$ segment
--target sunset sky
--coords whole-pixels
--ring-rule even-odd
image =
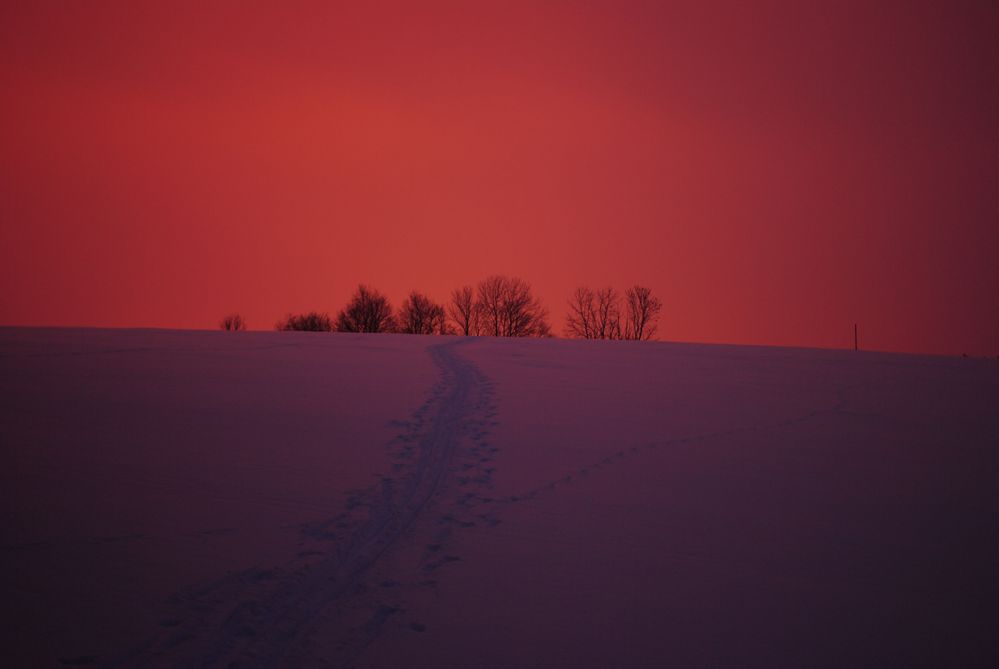
[[[414,287],[443,301],[452,288],[496,272],[519,276],[533,283],[561,332],[565,301],[576,285],[647,283],[663,298],[662,340],[849,347],[858,321],[862,346],[883,350],[999,356],[999,6],[992,2],[726,2],[133,2],[20,2],[0,6],[0,324],[212,328],[227,311],[243,312],[253,329],[268,329],[289,310],[337,310],[360,281],[376,286],[397,302]]]

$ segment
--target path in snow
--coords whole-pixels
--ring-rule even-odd
[[[409,588],[433,588],[435,570],[458,559],[445,551],[452,529],[497,522],[491,515],[475,512],[476,488],[488,485],[492,472],[489,463],[495,449],[485,442],[494,412],[490,382],[456,350],[468,340],[459,340],[428,349],[442,376],[425,403],[408,422],[398,424],[406,429],[395,439],[393,472],[370,490],[357,492],[348,500],[348,509],[338,516],[302,527],[301,551],[295,561],[278,569],[255,569],[231,575],[176,596],[162,622],[163,631],[111,666],[146,666],[195,667],[348,666],[376,638],[383,624],[391,617],[404,613],[403,594]],[[384,560],[394,550],[402,559]]]

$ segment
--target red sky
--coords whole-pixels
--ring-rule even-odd
[[[376,3],[128,2],[5,3],[0,10],[0,324],[212,327],[225,312],[240,310],[255,328],[268,328],[288,310],[336,310],[362,280],[399,299],[414,287],[443,300],[451,288],[499,272],[521,276],[536,286],[560,329],[565,300],[576,285],[647,283],[665,300],[661,338],[673,340],[844,347],[852,345],[852,323],[860,322],[861,344],[873,349],[999,355],[999,12],[993,2],[770,3],[742,2]]]

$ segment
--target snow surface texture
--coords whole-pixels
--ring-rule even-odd
[[[4,458],[2,523],[3,649],[13,666],[202,667],[427,667],[995,666],[999,549],[996,466],[999,443],[999,362],[843,351],[645,343],[322,334],[0,329],[0,442]]]

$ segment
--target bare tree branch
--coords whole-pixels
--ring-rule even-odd
[[[622,339],[621,315],[620,296],[613,287],[609,286],[596,292],[595,322],[596,338],[603,339]]]
[[[590,339],[594,338],[596,314],[595,299],[593,291],[587,287],[578,287],[568,302],[568,312],[566,316],[565,335],[572,337]]]
[[[479,333],[497,337],[501,336],[503,320],[503,299],[506,277],[500,276],[490,276],[478,283],[475,309],[481,329]]]
[[[478,333],[478,322],[476,306],[472,287],[467,285],[452,291],[451,300],[447,307],[448,315],[455,325],[457,334],[467,336]]]
[[[567,336],[588,339],[622,339],[620,295],[612,286],[595,291],[587,287],[578,287],[569,301],[569,308],[566,318],[565,332]]]
[[[551,332],[547,319],[547,312],[538,298],[533,295],[530,284],[521,279],[495,275],[482,280],[478,286],[475,310],[480,326],[480,333],[500,337],[550,336]]]
[[[400,308],[397,320],[398,332],[409,334],[447,334],[449,329],[447,323],[444,307],[434,302],[428,297],[414,290],[403,302]]]
[[[346,307],[339,312],[336,322],[336,329],[341,332],[364,332],[368,333],[389,332],[395,330],[395,321],[388,298],[376,290],[361,284]]]
[[[651,289],[636,284],[627,290],[625,294],[626,307],[627,311],[624,332],[624,339],[641,340],[649,340],[655,336],[658,326],[658,321],[662,305],[661,300],[653,295]]]

